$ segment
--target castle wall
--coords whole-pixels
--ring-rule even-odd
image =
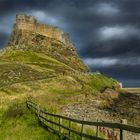
[[[15,29],[21,29],[35,32],[48,37],[57,39],[58,40],[62,42],[67,45],[72,46],[74,45],[70,42],[69,35],[61,30],[59,28],[44,24],[37,23],[36,19],[35,18],[31,16],[22,15],[18,15],[17,14],[16,19]]]
[[[35,26],[32,24],[27,23],[29,24],[27,24],[23,23],[20,23],[16,24],[15,28],[17,29],[21,29],[25,30],[34,31],[35,30]]]

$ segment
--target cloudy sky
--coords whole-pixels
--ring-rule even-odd
[[[70,33],[71,39],[75,44],[79,54],[84,61],[84,62],[88,64],[92,71],[99,71],[107,75],[109,75],[123,82],[124,86],[140,86],[140,0],[0,0],[0,47],[2,48],[7,41],[13,25],[15,18],[16,13],[24,13],[32,15],[36,17],[38,21],[46,23],[57,26],[66,31]]]

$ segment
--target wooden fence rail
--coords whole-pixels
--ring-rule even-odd
[[[27,102],[27,106],[35,111],[36,114],[39,120],[47,126],[45,127],[47,127],[55,131],[57,131],[52,127],[46,124],[49,123],[59,127],[59,133],[61,133],[61,130],[64,129],[68,131],[66,138],[69,139],[71,138],[71,133],[73,133],[80,136],[81,138],[81,140],[84,138],[92,140],[105,140],[105,138],[103,138],[99,137],[99,128],[103,127],[103,128],[105,127],[113,129],[118,129],[120,133],[119,138],[121,140],[128,140],[125,137],[125,131],[129,131],[131,132],[140,134],[140,127],[138,127],[130,125],[120,123],[102,122],[96,121],[98,122],[93,122],[81,120],[79,120],[67,117],[55,114],[50,113],[45,109],[41,107],[30,99],[28,99]],[[95,135],[87,134],[87,133],[83,131],[84,127],[85,126],[92,126],[96,127],[96,133]],[[81,132],[78,131],[71,128],[71,123],[75,123],[81,125]],[[66,126],[60,122],[62,122],[62,120],[66,120],[70,123],[68,124],[70,125]],[[118,139],[114,137],[114,138],[110,140],[118,140]],[[56,118],[52,120],[51,120],[50,117]],[[56,121],[58,118],[59,122]],[[47,123],[44,123],[45,122]]]

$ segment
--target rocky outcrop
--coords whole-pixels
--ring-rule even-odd
[[[112,113],[115,113],[117,115],[122,116],[122,117],[127,119],[127,120],[133,124],[139,125],[140,127],[140,117],[139,119],[140,113],[140,91],[136,93],[129,93],[131,92],[125,93],[127,92],[123,93],[123,92],[119,94],[118,98],[115,99],[110,106],[109,108],[108,106],[108,110]]]

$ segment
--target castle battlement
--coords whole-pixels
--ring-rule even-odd
[[[27,23],[34,24],[38,21],[32,16],[28,16],[23,14],[18,15],[20,14],[16,15],[16,23]]]
[[[70,40],[69,38],[69,34],[67,33],[66,33],[57,27],[51,26],[47,24],[42,24],[37,22],[37,21],[33,16],[29,16],[24,14],[19,14],[17,15],[16,16],[16,22],[14,26],[15,31],[16,30],[20,29],[21,30],[25,30],[32,31],[39,34],[52,38],[54,38],[62,42],[68,46],[72,48],[70,49],[74,49],[73,45]]]

